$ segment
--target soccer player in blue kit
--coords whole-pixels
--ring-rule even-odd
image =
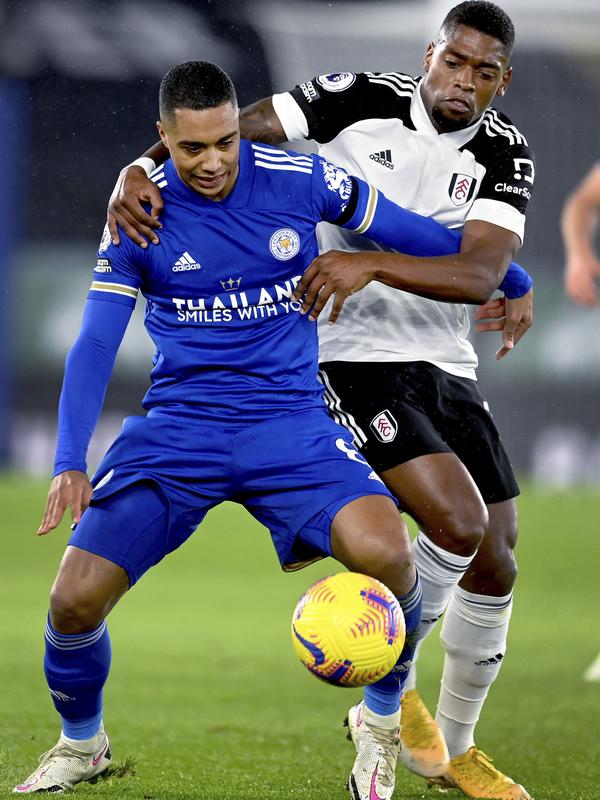
[[[395,206],[376,190],[318,156],[299,155],[240,140],[236,94],[229,77],[215,65],[199,61],[175,66],[161,82],[159,132],[172,157],[154,176],[165,198],[161,247],[142,250],[126,239],[116,248],[105,229],[79,335],[67,359],[59,410],[59,428],[55,472],[39,534],[49,533],[70,506],[76,526],[53,585],[46,631],[44,669],[51,694],[62,721],[61,739],[42,758],[38,768],[13,791],[17,793],[60,792],[106,771],[112,759],[102,720],[102,690],[109,672],[111,651],[106,617],[119,600],[150,568],[189,538],[209,509],[227,499],[241,503],[268,528],[283,569],[291,571],[330,554],[348,568],[379,578],[398,596],[406,621],[407,639],[395,670],[368,689],[357,713],[363,723],[348,787],[355,800],[389,800],[393,794],[398,747],[401,688],[414,650],[420,617],[421,594],[406,527],[385,486],[354,448],[351,435],[328,416],[317,377],[317,327],[293,299],[294,289],[318,251],[314,228],[321,219],[346,227],[402,252],[456,253],[458,237],[438,224]],[[129,417],[90,483],[86,474],[86,451],[101,409],[114,360],[139,292],[147,299],[145,325],[156,346],[150,387],[142,403],[148,415]]]

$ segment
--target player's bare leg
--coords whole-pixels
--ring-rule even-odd
[[[63,720],[63,731],[57,744],[41,757],[38,767],[29,777],[14,789],[14,793],[62,792],[73,788],[76,783],[92,779],[108,769],[111,758],[108,739],[103,729],[101,697],[110,662],[110,645],[105,617],[129,587],[128,576],[122,568],[106,559],[75,547],[68,546],[51,593],[50,611],[46,634],[45,672],[55,705]]]
[[[331,527],[331,544],[333,555],[350,570],[365,573],[382,581],[397,595],[404,614],[407,634],[405,644],[396,666],[389,675],[366,689],[364,701],[350,709],[346,723],[357,752],[348,785],[353,800],[391,800],[395,784],[395,771],[399,747],[400,702],[401,694],[416,645],[421,614],[421,591],[413,561],[408,531],[392,500],[380,495],[370,495],[349,503],[336,514]]]
[[[397,596],[407,594],[414,585],[416,576],[408,530],[392,500],[381,495],[369,495],[353,501],[345,506],[335,515],[331,530],[331,544],[334,557],[350,570],[367,574],[381,581]]]
[[[414,545],[415,560],[420,575],[423,592],[421,638],[415,657],[416,661],[420,644],[431,631],[445,609],[457,583],[468,568],[484,535],[488,521],[487,511],[479,492],[466,468],[453,453],[437,453],[417,458],[382,473],[382,478],[404,507],[418,522],[421,530]],[[445,773],[450,758],[438,726],[419,696],[416,687],[416,670],[413,663],[402,702],[402,748],[400,759],[405,766],[420,775],[427,777],[439,776]]]
[[[50,618],[54,629],[61,634],[78,634],[93,629],[105,619],[116,604],[129,588],[129,579],[124,569],[107,559],[76,547],[67,547],[51,591],[50,604]]]

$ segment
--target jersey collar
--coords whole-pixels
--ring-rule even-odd
[[[253,178],[253,160],[250,143],[246,140],[240,140],[239,171],[236,183],[231,193],[223,201],[216,201],[206,198],[186,185],[179,176],[170,158],[165,164],[165,174],[170,189],[178,196],[191,204],[207,208],[224,209],[243,208],[248,205],[252,188]]]
[[[410,116],[417,132],[428,135],[440,136],[450,141],[458,148],[462,146],[472,139],[479,129],[483,120],[483,114],[478,120],[468,127],[461,130],[440,134],[433,125],[425,108],[421,94],[422,82],[419,82],[415,90],[411,101]]]

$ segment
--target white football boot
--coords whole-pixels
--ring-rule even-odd
[[[349,710],[345,723],[349,729],[348,737],[355,745],[357,754],[347,786],[353,800],[391,800],[394,791],[396,766],[400,742],[398,725],[390,728],[380,727],[369,723],[364,719],[369,717],[369,711],[361,702]]]
[[[44,792],[59,793],[71,789],[78,783],[91,780],[107,770],[111,762],[111,756],[108,739],[102,728],[95,737],[97,741],[92,752],[81,752],[63,740],[62,736],[54,747],[40,757],[39,766],[25,781],[14,788],[12,793],[31,793]]]

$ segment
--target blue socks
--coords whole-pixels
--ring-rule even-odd
[[[368,709],[382,716],[394,714],[399,710],[401,697],[418,641],[421,617],[422,593],[419,578],[417,574],[415,585],[407,595],[397,598],[404,614],[406,630],[406,637],[404,646],[396,665],[389,674],[375,683],[365,688],[365,704]]]
[[[62,634],[55,631],[48,618],[45,634],[45,644],[44,671],[56,710],[61,715],[64,734],[71,739],[82,740],[90,738],[98,732],[102,719],[102,690],[109,673],[111,658],[110,640],[105,620],[94,630],[79,634]]]

